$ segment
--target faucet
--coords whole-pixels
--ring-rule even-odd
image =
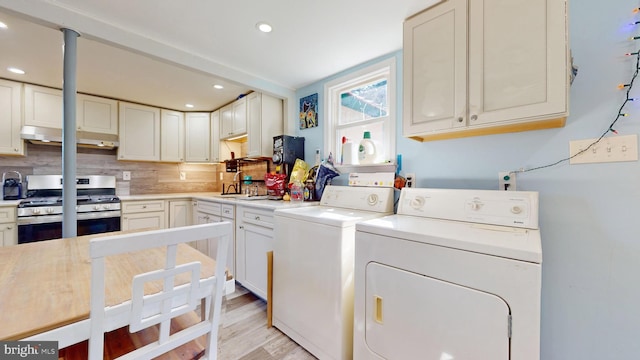
[[[234,175],[233,181],[236,182],[237,182],[238,178],[238,177],[241,172],[242,171],[238,170],[237,171]]]

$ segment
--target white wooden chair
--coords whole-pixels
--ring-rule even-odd
[[[131,333],[153,326],[158,326],[158,339],[117,359],[151,359],[207,334],[204,359],[217,359],[217,338],[221,312],[222,297],[224,292],[226,255],[232,232],[232,225],[228,222],[215,223],[102,237],[90,241],[90,251],[92,272],[89,353],[89,360],[103,359],[104,348],[110,345],[104,343],[104,333],[128,325]],[[131,301],[105,308],[105,257],[144,250],[166,246],[166,260],[164,268],[137,275],[132,279],[132,294]],[[194,262],[177,265],[176,254],[180,244],[208,238],[219,238],[218,243],[215,273],[212,277],[201,279],[201,262]],[[170,335],[171,319],[195,310],[199,303],[204,307],[201,322]],[[148,295],[144,295],[145,285],[153,287],[154,283],[163,289],[158,292]],[[174,285],[174,280],[180,276],[190,278],[186,284]]]

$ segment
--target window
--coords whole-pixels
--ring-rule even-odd
[[[345,137],[355,144],[359,143],[365,131],[369,132],[376,146],[377,162],[395,162],[395,115],[396,111],[395,80],[395,58],[367,67],[361,70],[334,80],[325,85],[326,112],[327,116],[325,131],[325,148],[332,152],[338,164],[340,160],[342,138]]]

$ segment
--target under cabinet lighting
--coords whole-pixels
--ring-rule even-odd
[[[13,67],[8,67],[7,70],[13,73],[17,74],[21,74],[21,75],[25,74],[25,71],[21,69]]]
[[[0,29],[7,29],[8,27],[6,24],[0,21]]]
[[[256,28],[262,32],[267,33],[271,32],[272,30],[272,26],[265,22],[260,22],[256,24]]]
[[[189,108],[193,108],[195,106],[192,104],[185,104],[185,107]]]
[[[225,87],[222,85],[217,84],[212,86],[216,89],[222,89]]]

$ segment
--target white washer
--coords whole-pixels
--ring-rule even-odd
[[[404,188],[401,192],[397,214],[362,222],[356,225],[354,327],[354,359],[417,359],[450,360],[466,359],[517,360],[538,360],[540,356],[541,241],[538,226],[538,192],[426,189]]]
[[[320,359],[351,359],[353,355],[352,349],[353,331],[353,277],[355,226],[356,222],[393,214],[393,188],[329,186],[324,189],[320,205],[311,207],[275,210],[275,234],[273,256],[273,324],[292,339]]]

